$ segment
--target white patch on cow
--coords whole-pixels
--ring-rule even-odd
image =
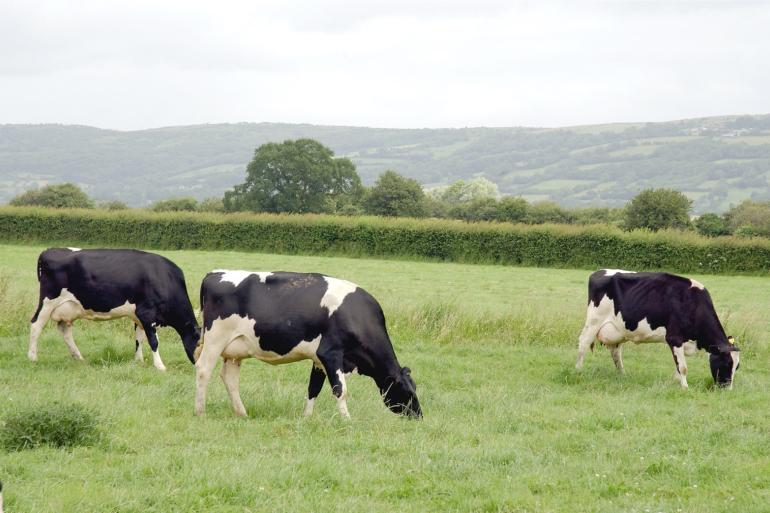
[[[698,280],[690,279],[691,283],[691,288],[697,288],[703,290],[705,289],[704,285],[697,281]]]
[[[604,273],[605,271],[605,276],[612,276],[616,274],[634,274],[637,272],[635,271],[631,271],[620,269],[603,269]]]
[[[689,340],[685,342],[684,341],[683,348],[685,356],[692,356],[696,354],[698,350],[696,341]]]
[[[603,269],[604,273],[605,271],[605,276],[612,276],[616,274],[625,273],[632,274],[636,272],[634,271],[630,271],[618,269]]]
[[[81,248],[73,247],[66,248],[73,252],[77,252],[82,250]]]
[[[321,300],[320,306],[328,309],[328,315],[331,316],[342,303],[347,295],[353,292],[357,289],[357,285],[347,281],[335,278],[324,276],[324,279],[328,284],[327,290]]]
[[[252,273],[255,274],[259,277],[261,282],[266,283],[268,277],[272,275],[274,273],[272,272],[267,272],[264,271],[260,272],[256,272]]]
[[[97,312],[93,310],[84,308],[78,299],[65,287],[58,297],[52,299],[46,298],[43,301],[43,307],[51,309],[50,319],[57,322],[62,321],[70,323],[78,319],[97,320],[97,321],[110,320],[123,317],[129,317],[138,323],[139,322],[136,316],[136,305],[127,301],[125,303],[106,312]]]
[[[348,420],[350,419],[350,415],[346,404],[347,394],[347,387],[345,375],[341,369],[336,370],[337,375],[342,387],[342,392],[337,399],[337,403],[338,409],[342,418]]]
[[[315,398],[309,398],[306,403],[306,405],[303,414],[307,417],[311,416],[314,410],[314,408]]]
[[[738,351],[731,351],[731,356],[733,361],[732,372],[732,378],[729,387],[731,390],[735,379],[737,368],[739,364],[740,356],[740,352]]]
[[[635,343],[652,342],[665,342],[666,332],[665,328],[661,326],[653,330],[646,318],[642,319],[635,330],[631,331],[626,328],[622,313],[615,314],[614,302],[605,294],[597,306],[590,300],[587,308],[586,321],[579,338],[578,355],[575,367],[581,370],[585,355],[596,339],[609,347],[620,344],[626,341],[631,341]],[[616,364],[620,370],[623,366]]]
[[[283,355],[264,349],[260,346],[259,338],[255,334],[255,320],[247,317],[242,317],[236,314],[232,315],[224,319],[219,318],[213,321],[211,329],[205,331],[204,336],[205,345],[209,343],[212,337],[219,338],[224,344],[224,349],[221,354],[222,358],[239,360],[250,357],[275,365],[294,362],[306,359],[310,359],[317,363],[317,353],[321,338],[321,334],[311,341],[299,341],[287,354]]]
[[[606,294],[601,300],[598,306],[594,306],[593,302],[589,304],[587,315],[587,325],[599,326],[596,336],[601,342],[607,345],[612,345],[628,341],[636,343],[651,342],[665,342],[666,330],[662,326],[654,329],[650,326],[649,321],[645,318],[640,321],[636,329],[632,331],[627,329],[623,318],[622,311],[615,314],[614,303]]]
[[[159,354],[159,347],[156,351],[152,351],[153,363],[154,367],[158,370],[161,371],[165,371],[166,369]],[[159,340],[156,333],[156,339],[159,343]]]
[[[672,349],[676,362],[679,381],[683,389],[684,388],[688,388],[687,377],[687,367],[685,357],[685,353],[684,348],[680,346],[681,347],[673,347]]]
[[[143,361],[143,353],[142,342],[147,340],[146,335],[144,331],[141,326],[137,324],[135,327],[135,339],[136,343],[135,348],[135,360],[139,361]]]
[[[218,273],[223,273],[220,279],[220,282],[228,281],[237,287],[243,280],[252,275],[257,275],[261,282],[266,282],[267,277],[273,274],[272,272],[255,272],[239,270],[228,270],[219,269],[211,272]]]

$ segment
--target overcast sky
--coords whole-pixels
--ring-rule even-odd
[[[0,123],[64,123],[128,129],[199,123],[262,121],[388,127],[555,126],[622,121],[658,121],[717,114],[770,113],[770,1],[562,1],[460,0],[176,1],[73,1],[0,0]]]

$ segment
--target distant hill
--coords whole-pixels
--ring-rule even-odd
[[[305,137],[314,138],[355,162],[364,182],[370,185],[382,171],[390,168],[430,186],[483,175],[497,184],[503,194],[520,195],[531,201],[550,199],[567,206],[619,206],[645,187],[669,187],[682,190],[695,200],[696,212],[721,211],[746,198],[770,199],[770,115],[716,117],[657,123],[626,123],[558,128],[389,129],[259,123],[197,125],[134,131],[116,131],[83,126],[49,125],[0,125],[0,203],[28,188],[52,182],[75,181],[98,200],[119,199],[137,207],[158,199],[177,196],[214,197],[243,180],[245,168],[256,147],[265,142]]]

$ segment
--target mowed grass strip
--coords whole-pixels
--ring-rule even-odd
[[[718,310],[745,353],[733,391],[713,390],[705,353],[688,358],[690,391],[682,391],[671,378],[673,362],[665,345],[625,346],[626,377],[617,375],[608,352],[599,346],[580,374],[573,369],[578,333],[584,321],[587,271],[500,267],[198,251],[163,251],[184,269],[193,304],[197,306],[199,280],[213,267],[321,272],[355,281],[381,301],[400,363],[411,367],[426,418],[416,423],[387,412],[371,379],[355,375],[350,382],[352,422],[340,420],[327,383],[311,419],[301,418],[310,362],[274,367],[252,360],[244,362],[240,389],[250,417],[235,420],[221,380],[211,380],[206,419],[192,417],[194,374],[175,332],[162,329],[160,350],[169,370],[163,374],[152,368],[147,349],[144,364],[134,363],[131,324],[127,321],[75,323],[75,337],[87,363],[73,361],[53,324],[46,328],[40,342],[40,360],[35,366],[26,360],[28,322],[37,301],[36,258],[43,247],[0,245],[0,419],[21,408],[55,402],[87,405],[98,411],[104,436],[95,446],[58,449],[48,447],[16,452],[0,452],[0,471],[7,511],[216,512],[287,511],[658,511],[673,512],[766,511],[770,500],[770,451],[767,400],[770,279],[756,277],[694,276],[708,286]]]

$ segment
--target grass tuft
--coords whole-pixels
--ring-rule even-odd
[[[0,436],[0,442],[7,451],[16,451],[35,448],[44,445],[60,448],[64,447],[87,446],[94,444],[100,440],[99,417],[96,412],[78,404],[68,404],[54,403],[49,405],[28,407],[12,413],[6,417]]]

